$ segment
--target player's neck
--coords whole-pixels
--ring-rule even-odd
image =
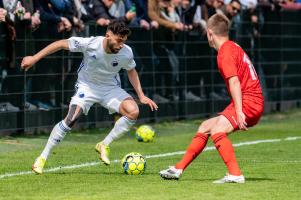
[[[229,41],[229,38],[228,37],[218,37],[218,38],[215,43],[215,48],[218,52],[220,48],[225,42]]]
[[[105,37],[103,40],[103,44],[102,45],[104,50],[107,54],[111,54],[112,53],[108,47],[107,44],[107,40]]]

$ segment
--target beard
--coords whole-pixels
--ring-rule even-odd
[[[111,52],[115,54],[119,52],[121,50],[118,48],[114,48],[114,45],[110,43],[108,43],[108,46]]]

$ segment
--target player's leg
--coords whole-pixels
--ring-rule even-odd
[[[97,143],[95,148],[98,153],[99,151],[99,156],[100,160],[104,162],[104,164],[109,165],[110,161],[108,157],[109,155],[109,146],[112,142],[120,137],[125,133],[129,131],[131,127],[135,124],[139,114],[139,110],[138,106],[131,96],[122,89],[118,87],[113,88],[108,96],[104,98],[103,102],[101,104],[108,109],[111,113],[116,112],[120,113],[123,116],[117,120],[113,128],[103,141]]]
[[[218,117],[214,117],[203,122],[202,123],[199,127],[197,132],[193,138],[192,141],[188,147],[181,161],[176,164],[175,167],[176,169],[180,169],[185,170],[186,167],[202,152],[206,145],[208,140],[210,131],[216,122],[217,118]]]
[[[82,108],[80,106],[74,105],[70,105],[68,113],[65,119],[56,124],[52,130],[44,149],[40,155],[36,160],[32,167],[33,171],[39,174],[43,173],[43,168],[47,160],[52,149],[62,141],[65,136],[67,132],[69,132],[74,124],[82,114],[83,112]]]
[[[196,134],[193,138],[185,153],[180,162],[178,162],[173,168],[173,166],[168,169],[160,171],[160,176],[167,179],[179,179],[183,171],[198,155],[202,152],[206,145],[209,137],[210,131],[216,123],[218,117],[214,117],[205,121],[200,125]]]
[[[33,166],[33,170],[37,173],[42,173],[43,168],[48,157],[52,149],[62,141],[67,132],[71,130],[71,129],[74,124],[83,113],[87,115],[90,108],[96,101],[95,96],[92,90],[88,86],[80,84],[76,84],[75,89],[76,87],[76,92],[72,98],[69,107],[68,113],[65,119],[55,125],[50,135],[46,145],[43,151],[40,156],[36,160]]]
[[[211,132],[211,138],[215,146],[221,157],[228,169],[228,174],[223,178],[214,182],[215,183],[225,183],[229,182],[234,183],[244,183],[245,180],[243,175],[242,175],[236,159],[233,146],[231,142],[227,136],[227,134],[233,131],[238,128],[236,124],[236,116],[234,116],[235,112],[230,112],[226,113],[222,113],[226,115],[221,115],[219,116],[215,125],[212,129]],[[229,117],[231,118],[231,122],[229,121]]]
[[[131,98],[126,98],[128,99],[123,100],[120,106],[119,112],[122,116],[116,122],[113,129],[111,131],[108,135],[104,140],[103,143],[106,145],[108,145],[120,137],[125,133],[129,131],[130,129],[135,123],[137,119],[139,114],[139,110],[138,106],[135,101]]]

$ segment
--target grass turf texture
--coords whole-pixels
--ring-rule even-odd
[[[179,181],[172,181],[162,180],[158,175],[158,171],[176,163],[183,155],[177,155],[159,158],[147,158],[147,168],[145,174],[136,176],[131,176],[123,174],[120,163],[114,163],[109,166],[99,165],[74,169],[65,169],[38,175],[33,174],[9,177],[0,179],[0,199],[132,199],[204,199],[208,200],[215,199],[257,199],[291,199],[300,199],[301,193],[301,155],[300,151],[301,140],[284,141],[273,143],[265,143],[239,147],[235,148],[238,161],[246,178],[246,184],[232,184],[216,185],[211,182],[225,175],[226,169],[216,150],[203,152],[187,169]],[[154,143],[140,143],[136,141],[133,131],[111,145],[111,159],[120,159],[129,152],[138,152],[144,155],[151,155],[185,150],[196,130],[200,121],[180,121],[182,122],[160,123],[153,125],[156,130],[156,137]],[[67,136],[63,142],[54,150],[45,168],[47,168],[98,161],[94,148],[95,143],[103,138],[109,130],[88,130],[90,131],[73,132]],[[34,159],[38,156],[47,140],[48,135],[31,138],[27,137],[5,138],[0,138],[0,175],[7,173],[14,173],[22,171],[29,171]],[[246,132],[240,132],[230,136],[231,141],[235,143],[278,138],[282,139],[292,136],[301,136],[301,126],[300,122],[301,112],[290,112],[265,116],[259,125]],[[212,146],[211,141],[207,146]]]

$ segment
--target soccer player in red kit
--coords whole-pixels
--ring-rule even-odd
[[[264,100],[259,80],[255,70],[248,56],[239,45],[229,40],[228,34],[230,22],[227,17],[222,14],[215,14],[208,20],[207,27],[207,37],[210,46],[218,51],[217,60],[218,68],[227,86],[228,93],[231,97],[231,103],[216,117],[211,118],[205,121],[199,126],[198,130],[181,161],[174,166],[159,172],[160,176],[165,179],[179,179],[186,167],[202,152],[206,145],[210,136],[216,148],[228,169],[227,175],[223,178],[213,183],[244,183],[245,179],[241,172],[237,162],[232,144],[226,135],[237,130],[246,130],[250,127],[255,125],[259,121],[264,109]]]

